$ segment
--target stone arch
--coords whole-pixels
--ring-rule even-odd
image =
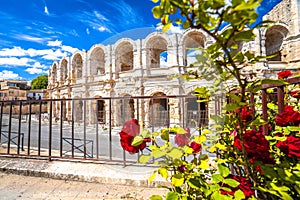
[[[58,65],[56,61],[55,64],[54,62],[51,68],[52,69],[51,72],[51,76],[52,84],[55,84],[57,81],[57,75]]]
[[[150,126],[155,127],[168,127],[170,123],[169,110],[169,103],[168,98],[164,98],[165,95],[166,97],[166,94],[162,92],[157,92],[153,94],[152,97],[149,102],[149,111],[148,109],[149,122]]]
[[[170,44],[166,38],[163,34],[152,34],[154,35],[149,35],[146,39],[145,43],[146,51],[146,64],[148,68],[160,68],[162,64],[161,60],[162,56],[162,53],[166,53],[167,54]]]
[[[245,42],[238,40],[240,41],[232,40],[230,41],[229,42],[228,47],[231,47],[232,45],[236,45],[238,46],[237,49],[229,48],[229,51],[235,54],[242,51],[244,43]],[[232,27],[229,25],[226,26],[221,30],[220,35],[223,33],[227,32],[225,31],[229,31],[231,30],[232,32]]]
[[[64,58],[63,58],[60,63],[60,81],[63,83],[67,81],[68,75],[68,61]]]
[[[281,24],[276,24],[266,30],[265,35],[265,42],[266,56],[274,55],[276,57],[268,58],[269,61],[282,61],[282,51],[284,40],[287,36],[289,32],[289,31],[286,26],[285,26]]]
[[[74,96],[74,121],[77,122],[81,122],[83,118],[83,101],[79,98],[81,97],[76,96],[75,98]]]
[[[186,116],[184,121],[185,127],[190,127],[190,128],[206,126],[208,125],[208,103],[206,102],[199,102],[196,100],[200,100],[202,99],[196,96],[194,91],[192,91],[188,93],[187,97],[185,97],[185,106],[184,110],[186,111],[185,116]]]
[[[118,113],[120,113],[119,118],[118,116],[120,122],[122,122],[122,124],[129,120],[134,118],[135,117],[135,113],[134,100],[131,96],[132,95],[126,94],[122,94],[119,96],[124,97],[120,99],[118,103],[119,107],[117,108],[120,112]]]
[[[196,54],[201,53],[201,50],[198,50],[198,48],[205,48],[205,45],[207,38],[206,34],[205,34],[201,31],[193,29],[190,29],[183,34],[180,44],[182,47],[182,52],[184,64],[186,66],[191,64],[195,62],[196,60],[195,58]]]
[[[83,66],[83,59],[81,53],[78,52],[73,55],[72,62],[72,76],[74,80],[75,78],[75,81],[82,78]]]
[[[115,71],[118,72],[122,72],[126,71],[131,70],[133,69],[134,59],[134,55],[133,53],[135,49],[135,46],[132,40],[128,38],[124,38],[120,40],[114,45],[115,61]]]
[[[101,75],[105,74],[105,52],[103,46],[97,45],[91,50],[90,57],[90,75],[94,75],[93,76],[97,75]]]
[[[92,104],[91,107],[93,113],[95,113],[95,114],[92,118],[93,123],[97,123],[104,124],[106,123],[106,107],[105,100],[100,98],[103,98],[97,94],[95,97],[94,95],[95,101],[94,100]]]

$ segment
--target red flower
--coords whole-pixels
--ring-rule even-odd
[[[124,125],[121,131],[120,133],[119,131],[120,136],[120,140],[122,148],[132,154],[135,153],[136,153],[142,150],[146,147],[146,144],[147,140],[144,140],[140,145],[136,146],[132,146],[131,144],[135,136],[139,134],[139,127],[140,127],[136,119],[132,119],[124,123]]]
[[[292,97],[300,99],[300,91],[298,90],[294,91],[291,91],[290,94]]]
[[[201,150],[201,146],[202,148],[201,144],[198,143],[194,141],[190,144],[190,148],[194,149],[193,150],[193,154],[196,154],[200,152]]]
[[[176,134],[175,138],[174,139],[176,144],[180,147],[184,146],[189,144],[190,134],[190,130],[186,128],[185,131],[187,132],[184,134]]]
[[[282,79],[287,78],[291,76],[292,76],[292,75],[291,71],[287,70],[285,70],[278,73],[278,79]]]
[[[252,120],[252,109],[248,106],[244,105],[246,106],[243,106],[241,109],[241,113],[239,109],[234,112],[237,114],[239,114],[239,112],[241,116],[241,120],[248,122]]]
[[[294,156],[298,158],[299,160],[300,156],[300,138],[296,137],[292,135],[289,135],[285,141],[280,141],[276,144],[276,148],[277,147],[289,157],[293,157]]]
[[[177,168],[178,170],[179,171],[183,173],[186,171],[186,166],[184,165],[182,165]]]
[[[272,164],[274,161],[270,156],[269,150],[270,148],[269,142],[266,139],[262,132],[258,132],[251,130],[247,130],[245,134],[243,136],[244,146],[248,156],[250,159],[251,163],[253,163],[256,161],[261,161],[266,164]],[[235,136],[234,145],[234,146],[238,148],[240,150],[242,150],[242,143],[240,139],[236,137]]]
[[[223,185],[223,186],[231,189],[230,193],[229,191],[221,190],[221,194],[225,195],[228,194],[233,196],[235,192],[236,191],[240,189],[244,194],[246,198],[251,196],[255,194],[255,191],[251,189],[252,185],[246,178],[240,176],[234,175],[229,175],[228,178],[231,178],[239,182],[240,183],[237,187],[233,188],[227,185]]]
[[[275,121],[276,125],[284,127],[287,126],[298,126],[300,123],[300,113],[298,111],[294,111],[294,107],[292,106],[284,106],[284,112],[281,113],[276,116]]]

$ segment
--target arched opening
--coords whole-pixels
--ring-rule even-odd
[[[81,100],[75,100],[74,104],[75,108],[74,107],[75,114],[74,112],[75,121],[78,122],[82,121],[83,115],[83,101]]]
[[[55,63],[52,68],[52,82],[54,85],[57,81],[57,66]]]
[[[82,58],[80,54],[76,54],[73,59],[72,62],[73,70],[72,72],[75,78],[78,79],[82,78],[83,62]]]
[[[288,31],[285,27],[278,25],[274,25],[276,26],[273,26],[267,30],[265,35],[266,39],[265,43],[266,51],[266,55],[269,56],[273,55],[273,57],[272,58],[268,58],[268,61],[282,61],[282,54],[281,49],[282,51],[282,45],[284,40],[288,33]]]
[[[62,120],[65,121],[67,120],[67,114],[66,101],[64,97],[63,96],[62,103]]]
[[[151,125],[152,126],[156,127],[169,126],[169,110],[168,99],[164,96],[166,96],[164,93],[160,92],[154,94],[152,99],[150,99],[150,104],[149,109],[150,107],[149,114],[149,121]]]
[[[121,117],[120,115],[122,123],[124,123],[129,120],[134,118],[134,114],[135,110],[134,105],[134,101],[131,97],[130,95],[126,95],[126,96],[123,97],[125,98],[120,99],[120,111]]]
[[[93,50],[90,57],[90,67],[91,75],[95,76],[96,75],[100,75],[105,74],[105,54],[102,48],[97,48]]]
[[[203,100],[200,98],[195,96],[191,93],[185,98],[186,110],[186,118],[185,125],[190,128],[207,126],[208,124],[208,115],[207,102],[197,102],[197,100]]]
[[[167,55],[167,41],[163,38],[160,36],[156,36],[148,40],[146,45],[147,57],[147,66],[150,68],[155,68],[166,67],[168,58]]]
[[[61,63],[61,70],[60,68],[61,72],[60,80],[63,84],[66,80],[67,82],[68,74],[68,70],[67,66],[68,64],[67,60],[63,59]]]
[[[119,44],[115,51],[116,61],[115,59],[116,69],[117,72],[121,71],[122,72],[130,70],[134,69],[133,68],[133,45],[129,42],[121,42],[123,43]]]
[[[188,66],[195,63],[197,61],[196,56],[200,54],[201,54],[201,49],[204,48],[205,40],[205,36],[200,32],[195,31],[187,33],[184,37],[183,50],[184,50],[183,54],[184,58],[184,65]]]
[[[105,116],[105,101],[103,100],[97,100],[97,107],[98,117],[97,115],[98,119],[98,122],[101,124],[105,124],[106,121]]]

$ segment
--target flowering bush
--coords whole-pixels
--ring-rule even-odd
[[[256,9],[260,2],[256,0],[223,1],[219,0],[204,1],[168,0],[152,0],[158,4],[152,10],[154,17],[161,19],[163,26],[163,31],[167,31],[173,23],[182,24],[183,28],[193,28],[200,29],[216,41],[211,44],[197,56],[199,68],[191,70],[191,75],[185,74],[188,79],[197,79],[204,78],[214,82],[210,90],[204,91],[199,98],[204,98],[208,101],[216,94],[225,91],[220,85],[229,85],[224,89],[228,92],[227,98],[231,100],[225,107],[221,115],[211,117],[214,121],[210,127],[200,127],[201,135],[193,135],[183,128],[177,127],[166,128],[154,133],[150,134],[152,143],[149,147],[151,153],[140,156],[140,162],[147,163],[150,158],[154,158],[159,166],[148,179],[150,183],[158,174],[164,178],[170,191],[166,194],[165,199],[217,199],[284,199],[291,200],[300,198],[300,164],[299,157],[300,147],[299,143],[300,137],[299,88],[286,85],[293,74],[288,70],[278,73],[278,80],[272,79],[255,80],[256,74],[246,70],[247,66],[254,64],[264,57],[258,56],[253,52],[247,51],[237,51],[239,42],[248,42],[255,39],[255,28],[265,27],[269,22],[262,22],[255,26],[257,16]],[[268,103],[268,118],[259,111],[263,102],[260,98],[266,91],[260,92],[264,84],[285,87],[285,106],[282,113],[279,105]],[[144,138],[139,135],[133,138],[132,146],[142,145]],[[214,137],[213,143],[208,147],[207,138]],[[169,133],[176,133],[174,145]],[[209,153],[217,153],[218,157],[209,157]],[[159,196],[153,195],[151,199],[164,199]],[[226,24],[226,30],[221,31],[221,27]],[[159,146],[157,140],[164,140]],[[253,93],[257,98],[250,98]],[[229,91],[238,91],[238,93],[230,93]],[[183,16],[177,16],[178,12]],[[253,109],[257,104],[258,108]]]

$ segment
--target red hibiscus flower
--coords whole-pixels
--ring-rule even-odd
[[[285,70],[278,73],[278,79],[284,79],[289,77],[293,75],[292,74],[291,71],[287,70]]]
[[[300,113],[298,111],[294,111],[294,107],[292,106],[284,106],[284,112],[281,113],[276,116],[275,121],[276,125],[284,127],[287,126],[298,126],[300,123]]]
[[[289,157],[293,157],[294,156],[298,158],[299,160],[300,156],[300,138],[296,137],[292,135],[289,135],[285,141],[279,141],[276,145],[279,149]]]
[[[189,144],[190,136],[190,129],[187,128],[185,129],[186,133],[184,134],[176,134],[176,135],[174,139],[176,144],[180,147],[184,146]]]
[[[262,132],[258,132],[251,130],[247,130],[245,134],[243,136],[244,146],[251,163],[253,163],[256,161],[260,161],[264,163],[265,164],[271,164],[274,162],[270,155],[269,151],[270,147],[269,143],[266,139]],[[237,137],[235,137],[234,144],[235,147],[242,151],[242,144],[241,140]]]
[[[194,141],[190,144],[190,148],[194,149],[193,150],[193,154],[196,154],[200,152],[202,147],[201,144],[198,143]]]
[[[298,90],[294,91],[291,91],[290,94],[292,97],[300,99],[300,91]]]
[[[231,189],[231,191],[229,191],[221,190],[221,194],[225,195],[228,194],[233,196],[235,192],[236,191],[240,189],[244,194],[246,198],[251,196],[255,194],[255,192],[252,188],[251,190],[252,184],[245,178],[240,176],[234,175],[229,175],[228,178],[231,178],[239,182],[240,184],[235,188],[233,188],[227,185],[223,185],[223,186]]]
[[[136,119],[132,119],[124,123],[124,125],[121,131],[120,133],[119,131],[120,137],[120,141],[122,148],[132,154],[136,153],[142,150],[146,147],[146,144],[147,140],[144,140],[140,145],[136,146],[132,146],[131,144],[135,136],[139,134],[140,127]]]

